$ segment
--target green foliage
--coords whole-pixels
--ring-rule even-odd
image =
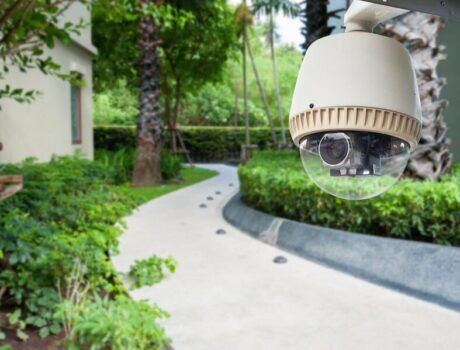
[[[155,349],[162,350],[169,341],[162,327],[158,325],[158,320],[168,317],[167,313],[155,306],[150,305],[146,302],[137,302],[125,296],[119,296],[114,300],[95,296],[94,298],[85,300],[77,305],[67,301],[59,305],[56,315],[58,318],[69,317],[72,330],[67,345],[69,350],[89,349],[94,350],[146,350]]]
[[[105,172],[104,180],[109,183],[116,184],[123,184],[131,181],[131,177],[134,165],[135,155],[135,150],[132,148],[121,148],[116,151],[111,151],[103,149],[97,149],[95,153],[95,158],[98,164],[102,166]],[[182,158],[171,154],[168,150],[161,150],[161,170],[163,180],[181,179]]]
[[[95,126],[94,129],[94,144],[96,151],[101,150],[113,151],[117,151],[124,148],[131,149],[136,149],[136,127],[132,126]]]
[[[107,88],[103,92],[94,95],[94,112],[93,110],[94,121],[96,125],[108,125],[112,124],[125,125],[135,125],[138,115],[138,101],[137,94],[129,89],[128,88],[126,82],[123,80],[117,80],[111,88]]]
[[[59,325],[54,318],[54,309],[59,299],[59,295],[56,289],[57,284],[65,285],[64,277],[70,273],[76,259],[86,266],[85,281],[96,291],[111,293],[124,289],[117,281],[116,274],[108,258],[108,251],[116,252],[118,244],[117,238],[122,228],[114,225],[136,205],[135,200],[126,193],[115,191],[107,184],[115,182],[110,173],[101,164],[74,157],[61,157],[53,159],[49,164],[37,164],[29,160],[20,165],[5,165],[0,168],[0,174],[9,174],[20,173],[24,175],[25,188],[14,196],[0,202],[0,249],[4,256],[0,263],[0,285],[6,288],[0,297],[0,305],[14,305],[21,313],[21,319],[27,325],[39,327],[41,336],[59,332]]]
[[[231,54],[231,50],[236,48],[235,28],[232,18],[232,11],[225,0],[195,2],[196,6],[191,7],[180,1],[170,1],[174,9],[167,21],[160,22],[159,29],[159,36],[162,41],[161,46],[163,79],[168,88],[164,91],[168,96],[168,91],[179,89],[183,91],[192,91],[206,82],[219,79],[225,63]]]
[[[116,151],[112,151],[100,149],[96,149],[95,154],[95,159],[98,163],[102,165],[107,172],[107,177],[106,182],[110,179],[112,183],[118,184],[122,184],[130,182],[134,164],[135,152],[132,148],[121,148]]]
[[[230,126],[234,125],[234,118],[235,108],[234,93],[228,85],[222,84],[215,84],[207,83],[195,93],[189,93],[187,96],[184,111],[180,116],[180,120],[187,125]],[[248,111],[252,126],[263,126],[267,125],[267,120],[263,110],[257,106],[250,100],[248,103]],[[239,98],[237,108],[238,112],[237,117],[237,121],[238,125],[244,125],[243,104],[243,100]]]
[[[161,171],[163,180],[168,180],[181,179],[182,159],[181,157],[172,154],[166,150],[161,150]]]
[[[66,44],[71,43],[70,34],[76,34],[86,25],[81,21],[76,23],[68,21],[62,23],[62,14],[75,0],[66,1],[62,0],[34,0],[33,2],[21,0],[1,0],[0,5],[0,14],[2,14],[0,22],[0,81],[6,77],[13,66],[23,73],[30,69],[37,69],[46,74],[54,75],[67,80],[73,81],[75,77],[62,71],[60,66],[54,61],[52,57],[45,54],[44,48],[53,49],[57,41]],[[0,98],[12,98],[21,103],[32,101],[39,92],[35,90],[25,90],[19,87],[13,87],[7,85],[0,87]],[[90,1],[83,0],[79,2],[86,6]]]
[[[126,185],[117,186],[128,178],[127,164],[132,163],[133,149],[107,154],[93,162],[76,157],[59,157],[46,164],[39,164],[30,159],[19,165],[4,165],[0,167],[0,174],[24,174],[25,189],[0,203],[0,309],[13,310],[4,317],[0,317],[0,339],[5,337],[4,329],[14,329],[20,339],[26,339],[25,327],[37,327],[41,337],[59,333],[62,326],[70,338],[69,348],[74,349],[160,349],[167,340],[162,329],[156,323],[157,319],[167,315],[159,309],[123,297],[125,290],[109,259],[109,253],[116,253],[118,249],[118,237],[123,227],[120,219],[138,205],[158,196],[213,176],[215,172],[202,169],[184,169],[184,183],[152,188],[139,188],[133,189]],[[173,272],[176,264],[173,259],[151,258],[133,265],[132,275],[138,285],[159,282],[166,270]],[[166,171],[173,174],[180,166],[176,158],[166,155],[162,157],[171,163]],[[119,296],[116,300],[83,297],[79,300],[74,300],[75,295]],[[75,276],[76,265],[79,272],[74,282],[69,276]]]
[[[99,54],[96,60],[94,69],[96,91],[101,91],[113,85],[117,79],[122,78],[127,81],[129,86],[136,90],[139,85],[139,74],[136,66],[140,56],[138,48],[138,27],[140,18],[144,16],[151,16],[159,29],[158,33],[161,40],[159,47],[164,84],[164,95],[178,87],[181,91],[188,91],[205,82],[219,78],[223,65],[234,47],[235,41],[231,10],[224,0],[210,1],[180,1],[174,0],[166,1],[161,5],[138,7],[134,0],[122,1],[99,0],[95,4],[92,18],[93,42],[99,49]],[[181,82],[177,85],[179,76]]]
[[[118,9],[117,6],[121,6],[121,1],[116,0],[114,3],[115,9],[107,10],[108,6],[107,1],[99,1],[94,4],[92,11],[92,42],[98,49],[98,55],[95,57],[93,67],[93,77],[94,91],[98,93],[104,93],[111,89],[118,84],[120,79],[126,81],[127,85],[131,91],[138,91],[140,82],[138,65],[140,56],[138,46],[139,37],[138,24],[138,19],[129,20],[124,18],[127,16],[125,11]],[[126,1],[127,5],[129,5],[129,1]],[[120,13],[118,17],[114,15]],[[120,10],[117,12],[113,10]]]
[[[240,127],[236,128],[228,127],[190,127],[182,126],[181,133],[187,148],[191,153],[192,159],[196,161],[227,161],[239,159],[241,146],[244,142],[245,133],[244,128]],[[135,147],[135,127],[104,126],[94,128],[94,139],[96,150],[107,150],[114,151],[126,147]],[[263,150],[271,147],[272,140],[269,128],[251,128],[251,142],[258,145],[259,149]],[[169,148],[169,139],[167,131],[166,133],[165,148]]]
[[[440,182],[418,181],[407,179],[402,180],[387,192],[373,199],[361,201],[347,201],[332,196],[324,192],[310,181],[303,169],[298,154],[291,152],[261,152],[245,165],[239,167],[242,198],[248,204],[256,208],[272,214],[312,224],[377,235],[460,246],[460,173],[458,164],[454,169],[453,173],[444,177]]]
[[[143,286],[151,286],[158,283],[162,281],[165,276],[165,271],[169,271],[170,273],[174,273],[176,269],[177,265],[177,261],[170,257],[166,258],[162,258],[154,255],[147,259],[141,260],[136,260],[134,264],[130,267],[129,276],[132,280],[132,288],[134,289],[139,288]]]

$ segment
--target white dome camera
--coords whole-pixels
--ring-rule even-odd
[[[377,196],[392,186],[402,174],[409,159],[410,152],[419,142],[421,130],[421,107],[416,79],[410,56],[404,46],[393,39],[371,33],[377,23],[407,12],[396,8],[355,0],[345,16],[346,32],[319,39],[310,46],[304,58],[293,95],[289,125],[293,141],[299,148],[304,168],[312,180],[322,189],[335,196],[346,199],[365,199]]]

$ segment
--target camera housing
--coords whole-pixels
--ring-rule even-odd
[[[419,142],[421,131],[421,107],[417,83],[410,55],[403,45],[392,39],[368,32],[379,22],[378,16],[372,17],[374,9],[384,20],[402,12],[398,9],[393,11],[391,7],[365,3],[355,0],[346,16],[347,32],[325,37],[314,42],[308,50],[303,60],[293,95],[289,125],[293,141],[299,148],[305,169],[314,182],[333,195],[348,199],[365,199],[378,195],[393,185],[402,174],[409,159],[410,152]]]

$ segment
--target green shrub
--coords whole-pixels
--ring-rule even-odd
[[[70,324],[71,332],[67,345],[70,350],[88,349],[95,350],[140,350],[155,349],[162,350],[169,341],[163,329],[158,323],[159,319],[165,318],[169,315],[157,307],[150,305],[146,302],[137,302],[127,297],[120,296],[113,300],[97,297],[85,300],[81,303],[75,304],[67,301],[60,305],[56,314],[58,318],[65,317]]]
[[[377,235],[460,246],[460,166],[456,166],[452,174],[444,177],[440,182],[418,181],[407,179],[401,180],[387,192],[373,199],[361,201],[347,201],[332,196],[324,192],[310,181],[302,166],[298,154],[294,152],[278,152],[269,151],[257,153],[246,165],[238,167],[243,201],[257,209],[276,215],[303,222],[312,224]]]
[[[131,180],[135,159],[135,149],[131,148],[121,148],[116,151],[111,151],[100,149],[95,151],[95,159],[97,164],[101,165],[105,173],[104,181],[114,184],[122,184],[130,182]],[[168,150],[161,150],[161,171],[163,180],[181,179],[181,175],[182,163],[183,161],[181,157],[172,155]]]
[[[122,149],[116,152],[98,152],[97,160],[93,162],[74,156],[56,157],[48,163],[35,163],[32,158],[18,165],[0,165],[0,174],[24,174],[24,189],[0,203],[0,340],[5,337],[4,328],[15,329],[17,337],[23,340],[27,338],[26,327],[36,327],[42,337],[59,333],[62,325],[70,338],[70,349],[161,349],[167,338],[155,320],[165,316],[164,311],[123,297],[126,291],[109,258],[111,253],[116,253],[118,249],[118,239],[123,227],[121,219],[140,203],[180,185],[164,187],[132,190],[127,186],[114,186],[129,181],[134,157],[134,149]],[[135,262],[130,274],[135,286],[157,284],[163,277],[166,271],[175,272],[175,261],[171,258],[164,259],[152,257],[146,260]],[[181,163],[180,158],[172,156],[166,150],[162,155],[162,171],[165,178],[180,177]],[[80,297],[89,294],[99,297]],[[76,266],[79,272],[74,279],[68,276],[76,276]],[[187,181],[194,180],[188,176]]]
[[[118,151],[118,150],[127,148],[130,149],[136,149],[136,127],[132,126],[94,126],[94,146],[96,150]]]
[[[207,83],[201,87],[197,92],[189,93],[186,97],[185,107],[180,117],[181,123],[188,125],[229,126],[234,124],[235,102],[234,91],[226,84],[221,83],[217,84]],[[263,126],[267,125],[267,119],[264,110],[256,106],[253,101],[248,100],[248,114],[252,126]],[[244,103],[241,97],[238,101],[238,113],[237,118],[238,125],[244,125]]]
[[[182,157],[173,155],[170,151],[165,150],[161,150],[161,171],[163,180],[181,179],[181,172],[183,160]]]
[[[193,127],[185,126],[181,128],[181,134],[193,160],[201,162],[220,161],[232,161],[239,160],[241,146],[245,141],[245,129],[241,127],[236,128],[230,127]],[[135,137],[135,127],[109,126],[94,128],[94,140],[96,149],[114,151],[124,148],[135,148],[136,142]],[[272,138],[270,128],[260,128],[251,128],[250,132],[251,136],[251,142],[256,145],[262,150],[272,147]],[[170,148],[168,132],[166,130],[165,135],[165,148]],[[279,129],[275,130],[279,136]]]
[[[116,151],[100,150],[95,150],[95,160],[105,168],[110,179],[109,179],[111,183],[117,184],[121,184],[130,182],[131,180],[135,157],[135,153],[133,149],[127,148],[122,148]]]
[[[65,288],[65,277],[72,269],[76,259],[86,266],[85,280],[93,290],[111,294],[123,289],[108,257],[108,251],[117,251],[118,236],[121,232],[121,227],[115,224],[135,207],[135,200],[128,195],[119,193],[104,182],[112,175],[100,164],[75,157],[54,158],[49,164],[36,164],[29,160],[21,165],[7,165],[0,167],[0,174],[11,174],[20,173],[24,175],[24,189],[6,200],[0,202],[0,253],[3,257],[0,261],[0,284],[2,292],[0,296],[0,306],[7,305],[21,310],[22,316],[26,324],[38,327],[42,336],[60,331],[53,316],[59,295],[56,287],[59,282]]]
[[[139,288],[143,286],[151,286],[158,283],[162,281],[165,275],[165,271],[169,271],[171,273],[175,272],[177,266],[177,262],[171,257],[166,258],[162,258],[154,255],[147,259],[140,260],[136,260],[134,264],[130,268],[128,275],[132,280],[132,288]]]
[[[125,81],[121,80],[118,80],[111,89],[105,89],[104,92],[94,94],[94,121],[96,125],[108,125],[112,124],[125,125],[134,125],[138,116],[138,94],[129,90]]]

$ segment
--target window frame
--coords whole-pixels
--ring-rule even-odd
[[[81,145],[82,143],[82,90],[79,85],[70,83],[71,90],[70,95],[71,104],[70,108],[71,116],[71,139],[72,145]],[[73,96],[75,90],[76,116],[75,114],[76,122],[76,136],[74,137],[74,102]],[[82,74],[75,72],[71,73],[77,75],[77,80],[82,80]]]

